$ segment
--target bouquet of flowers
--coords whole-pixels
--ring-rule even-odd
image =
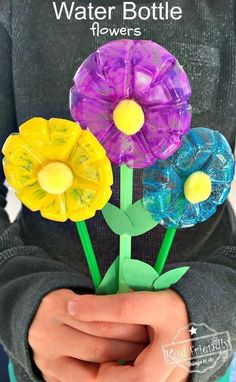
[[[210,218],[227,198],[234,175],[235,164],[231,148],[222,134],[203,127],[191,129],[191,107],[190,103],[191,89],[187,76],[175,57],[158,44],[148,41],[121,40],[108,43],[89,56],[77,71],[70,93],[70,108],[74,122],[60,119],[33,118],[20,126],[19,133],[9,136],[3,148],[5,174],[9,185],[15,189],[17,197],[32,211],[40,211],[44,218],[61,222],[70,219],[76,223],[92,278],[97,294],[111,294],[128,292],[132,290],[164,290],[179,281],[190,268],[182,267],[163,273],[164,268],[177,230],[193,226]],[[118,257],[102,279],[85,220],[92,218],[98,210],[102,210],[105,221],[116,235],[120,235],[120,248]],[[166,228],[166,233],[155,263],[151,265],[132,258],[132,238],[155,228],[159,223]],[[109,203],[113,180],[112,164],[120,167],[120,207]],[[133,171],[143,171],[143,199],[133,202]]]

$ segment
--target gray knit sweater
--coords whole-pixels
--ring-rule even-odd
[[[94,38],[90,32],[91,21],[68,20],[64,16],[58,21],[51,0],[0,0],[0,147],[9,134],[17,130],[20,124],[33,116],[70,118],[68,103],[68,94],[75,71],[89,53],[112,37],[105,35]],[[28,329],[42,298],[51,291],[60,288],[70,288],[80,293],[93,293],[86,264],[74,224],[70,222],[61,224],[45,220],[37,213],[32,213],[24,207],[15,223],[11,225],[4,210],[6,193],[3,173],[1,169],[0,207],[0,340],[13,361],[18,382],[42,381],[40,373],[34,365],[30,348],[27,342]],[[236,85],[235,0],[175,0],[175,4],[181,6],[183,13],[182,19],[178,21],[135,20],[126,22],[126,26],[143,30],[141,39],[151,39],[161,44],[175,54],[185,69],[191,81],[193,93],[192,101],[193,111],[192,127],[203,126],[223,132],[233,148],[235,142],[236,122]],[[220,332],[229,331],[234,351],[236,347],[236,224],[231,208],[226,204],[209,220],[190,229],[178,231],[167,268],[182,264],[190,265],[192,270],[174,287],[187,303],[190,322],[203,323]],[[112,234],[99,214],[88,222],[100,267],[104,272],[118,254],[118,238]],[[147,234],[133,240],[133,257],[152,263],[164,233],[164,228],[158,227]],[[227,360],[217,362],[214,368],[203,374],[193,374],[193,380],[197,382],[213,382],[224,373],[231,356],[231,351]],[[116,5],[115,17],[111,20],[100,21],[100,25],[108,27],[123,26],[121,15],[122,1],[98,0],[95,5]],[[141,197],[142,192],[141,179],[142,171],[135,171],[135,199]],[[112,202],[118,204],[119,181],[116,168]],[[86,5],[86,1],[76,1],[77,5]],[[142,1],[150,6],[154,1]],[[61,1],[57,0],[56,4],[60,7]],[[72,1],[65,1],[69,6]]]

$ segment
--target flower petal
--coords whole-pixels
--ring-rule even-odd
[[[113,115],[114,105],[108,102],[103,101],[99,99],[92,99],[80,93],[75,86],[71,89],[70,99],[71,109],[71,113],[74,120],[79,122],[83,129],[89,129],[97,138],[100,142],[111,126],[113,122]]]
[[[191,97],[191,87],[187,76],[185,72],[176,59],[171,66],[164,74],[163,72],[162,78],[157,81],[162,83],[161,84],[166,94],[168,94],[169,102],[173,103],[179,103]]]
[[[163,160],[166,159],[172,155],[181,145],[181,138],[177,136],[174,136],[167,131],[163,132],[161,129],[157,129],[157,130],[152,140],[150,136],[147,132],[147,125],[145,124],[143,133],[149,144],[150,150],[156,160],[159,159]]]
[[[212,197],[211,197],[205,201],[198,204],[198,207],[199,211],[197,217],[197,222],[203,222],[207,220],[212,216],[214,215],[217,209],[217,207],[213,201]]]
[[[47,219],[59,222],[64,222],[68,219],[68,215],[66,203],[64,194],[60,195],[54,195],[50,194],[52,195],[48,195],[47,199],[44,203],[41,209],[41,216]]]
[[[74,222],[77,222],[86,220],[91,218],[95,216],[95,213],[96,211],[89,207],[85,207],[85,205],[83,208],[79,208],[74,210],[69,211],[69,219]]]
[[[121,41],[113,41],[103,46],[88,57],[78,70],[74,78],[74,82],[78,91],[82,94],[86,95],[91,98],[110,100],[115,101],[119,98],[125,98],[129,96],[130,81],[129,60],[129,52],[133,45],[133,42],[128,40],[124,41],[120,40]]]
[[[170,162],[174,165],[176,169],[183,177],[187,177],[192,173],[196,171],[201,171],[203,166],[212,155],[212,141],[208,134],[208,131],[205,136],[205,132],[201,130],[209,130],[205,129],[198,128],[196,132],[195,129],[191,129],[187,135],[183,137],[182,144],[178,151],[173,154],[170,158]]]
[[[230,185],[233,180],[234,176],[234,170],[235,166],[234,163],[234,159],[232,153],[228,151],[221,151],[217,153],[217,146],[216,148],[212,153],[208,160],[202,167],[202,171],[203,171],[210,176],[212,182],[224,183],[228,183]]]
[[[223,204],[226,200],[230,192],[231,188],[231,183],[226,183],[212,182],[212,193],[211,198],[212,196],[212,200],[216,205],[220,205]]]
[[[34,183],[37,177],[37,174],[42,165],[46,162],[46,158],[38,152],[34,151],[29,145],[22,140],[19,134],[13,134],[8,137],[5,143],[2,151],[5,156],[3,164],[6,177],[10,186],[11,186],[17,190],[19,190],[26,185]]]
[[[106,152],[102,146],[90,131],[84,131],[79,138],[77,144],[71,152],[68,159],[70,166],[75,173],[80,165],[87,166],[92,163],[106,158]]]
[[[132,153],[133,146],[133,142],[131,137],[126,135],[117,129],[113,122],[113,124],[111,128],[108,132],[103,138],[101,142],[103,146],[108,154],[110,160],[115,164],[120,165],[124,163],[125,163],[126,152],[131,151]]]
[[[45,161],[45,157],[40,154],[40,153],[33,151],[31,146],[30,146],[23,140],[19,134],[11,134],[7,139],[3,147],[2,151],[7,160],[13,164],[21,166],[28,171],[32,171]]]
[[[179,64],[175,57],[165,49],[156,43],[149,41],[136,41],[132,60],[134,77],[133,92],[133,96],[144,104],[151,103],[162,105],[185,100],[191,96],[191,89],[189,81],[183,69]]]
[[[146,140],[141,131],[133,136],[128,136],[121,132],[113,125],[105,137],[103,138],[102,143],[106,150],[110,160],[117,165],[127,164],[126,165],[132,168],[141,168],[152,165],[156,160],[149,148]]]
[[[180,146],[182,142],[182,135],[187,133],[190,127],[191,121],[191,114],[188,103],[183,109],[179,109],[169,108],[168,110],[163,108],[161,109],[157,107],[147,107],[144,109],[145,113],[145,123],[142,129],[142,133],[143,133],[149,146],[151,151],[156,159],[165,159],[172,155]]]
[[[78,167],[74,169],[74,174],[78,177],[85,180],[96,184],[96,186],[104,188],[106,185],[111,186],[113,182],[113,176],[112,169],[110,163],[110,161],[106,158],[104,159],[91,164],[85,165],[82,164],[78,166]]]
[[[125,161],[124,163],[128,166],[132,168],[141,168],[141,169],[151,165],[155,163],[156,159],[153,154],[143,133],[141,129],[137,134],[131,136],[132,152],[128,150],[127,150],[126,154]]]
[[[181,193],[175,200],[172,200],[172,202],[168,209],[169,210],[163,210],[163,213],[161,217],[161,224],[165,226],[167,228],[174,228],[178,227],[178,229],[181,225],[181,222],[183,218],[184,215],[185,217],[185,210],[189,207],[189,203]]]
[[[192,204],[188,202],[187,201],[185,208],[179,218],[177,226],[179,228],[188,228],[193,226],[199,221],[198,216],[199,218],[199,205],[197,204]]]
[[[17,166],[12,164],[5,158],[4,157],[3,164],[4,172],[9,185],[16,190],[19,190],[26,186],[36,182],[37,181],[37,177],[36,173],[23,167]]]
[[[155,215],[155,219],[156,221],[163,219],[166,215],[166,211],[170,212],[171,206],[174,206],[173,210],[176,212],[176,203],[179,197],[182,193],[183,186],[183,182],[176,172],[173,166],[165,166],[162,161],[157,161],[155,165],[151,167],[144,171],[144,176],[143,180],[144,188],[144,204],[146,208],[151,214]],[[181,211],[177,210],[177,214],[181,215]],[[159,219],[156,219],[157,215]]]
[[[35,150],[45,156],[50,160],[58,160],[65,161],[68,157],[71,151],[79,137],[81,133],[81,129],[79,125],[74,122],[69,121],[62,119],[55,119],[53,118],[47,121],[42,118],[34,118],[24,123],[20,128],[20,133],[24,141],[28,144]]]
[[[44,203],[47,201],[48,197],[48,193],[42,189],[37,181],[35,183],[28,185],[18,191],[17,191],[16,195],[24,205],[32,211],[36,211],[40,210]]]
[[[75,179],[72,186],[66,191],[66,203],[68,211],[69,217],[72,221],[79,221],[87,219],[93,217],[95,214],[95,209],[92,205],[95,199],[97,191],[95,187],[92,188],[87,184],[85,182],[83,183],[77,179]]]
[[[188,228],[194,226],[195,224],[203,222],[207,220],[212,216],[213,216],[216,211],[217,207],[213,202],[212,198],[207,199],[209,200],[196,204],[192,204],[186,201],[186,198],[182,210],[178,209],[178,203],[176,203],[176,207],[172,209],[168,210],[168,214],[164,219],[164,225],[168,228],[172,228],[176,227],[181,228]],[[176,213],[178,211],[182,212],[178,216]],[[174,215],[176,214],[176,221]],[[173,211],[173,216],[172,214]]]
[[[91,207],[96,208],[94,209],[99,210],[103,209],[110,199],[112,194],[112,192],[111,188],[107,187],[100,190],[98,191],[95,196],[94,201],[91,205]]]
[[[38,147],[40,153],[41,151],[42,153],[44,143],[49,141],[48,121],[43,118],[39,117],[36,117],[29,120],[22,124],[19,128],[21,138],[28,144],[34,148]]]
[[[98,53],[93,53],[86,59],[80,67],[75,75],[74,80],[74,86],[76,90],[80,93],[85,95],[90,98],[95,99],[99,99],[108,100],[115,97],[115,90],[111,84],[109,84],[100,67],[98,63]]]

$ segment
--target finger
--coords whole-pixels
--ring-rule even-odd
[[[73,328],[85,333],[95,336],[99,337],[117,339],[125,341],[143,343],[148,343],[149,339],[148,332],[146,326],[142,325],[128,324],[123,324],[107,322],[87,322],[76,320],[70,317],[65,320],[65,324]]]
[[[95,382],[97,375],[99,366],[95,364],[92,364],[68,357],[65,357],[60,359],[52,370],[50,370],[52,375],[61,382],[73,382],[78,381]]]
[[[67,356],[85,361],[100,363],[110,361],[117,361],[121,359],[125,359],[128,361],[133,360],[141,353],[145,346],[144,344],[135,343],[124,341],[96,337],[79,331],[63,325],[60,330],[60,335],[63,340],[57,349],[58,352],[62,352]]]
[[[53,377],[49,376],[43,375],[43,379],[47,382],[61,382],[59,380]]]
[[[80,296],[68,303],[68,313],[75,318],[84,321],[92,322],[93,321],[104,321],[131,324],[152,324],[155,317],[155,322],[162,317],[164,317],[164,309],[162,310],[163,301],[165,298],[165,304],[168,304],[168,295],[163,294],[166,292],[151,293],[153,292],[136,292],[134,293],[120,294],[114,295],[102,296],[86,295]],[[163,314],[161,315],[157,315],[161,310]]]
[[[167,382],[187,382],[189,378],[189,372],[185,369],[180,367],[176,367],[168,379]]]
[[[103,363],[100,367],[98,371],[97,380],[97,382],[119,382],[124,381],[126,382],[135,381],[131,379],[133,375],[133,367],[128,365],[129,366],[120,366],[113,362],[109,362],[107,363]]]
[[[151,344],[144,350],[136,360],[134,364],[136,371],[139,370],[139,372],[137,375],[141,373],[143,377],[144,382],[146,382],[146,376],[151,376],[149,382],[154,381],[162,382],[166,382],[173,370],[175,366],[167,364],[164,355],[162,348],[163,343],[169,343],[164,340],[164,342],[162,337],[161,341],[156,335],[153,340]]]
[[[166,382],[171,374],[173,370],[173,366],[167,365],[165,362],[160,342],[156,339],[154,339],[153,343],[146,348],[135,361],[134,366],[120,366],[113,363],[109,363],[102,365],[99,370],[97,382],[110,382],[108,381],[117,382],[123,381],[130,382],[136,381],[149,382]]]

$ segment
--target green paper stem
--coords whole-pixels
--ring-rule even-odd
[[[95,289],[99,288],[98,287],[101,282],[101,276],[96,258],[90,238],[86,223],[85,221],[79,221],[81,222],[76,222],[76,225],[77,229],[85,254],[89,269]]]
[[[125,164],[120,167],[120,209],[124,211],[132,204],[133,196],[133,169],[128,168]],[[124,268],[124,264],[126,260],[131,258],[131,236],[125,233],[125,234],[120,235],[120,241],[119,264],[119,288],[118,293],[124,293],[130,291],[130,290],[125,281],[123,273]]]
[[[169,253],[176,234],[177,230],[176,228],[170,228],[172,229],[167,229],[167,230],[158,255],[157,258],[154,268],[160,276],[162,273],[165,265],[168,258]]]

